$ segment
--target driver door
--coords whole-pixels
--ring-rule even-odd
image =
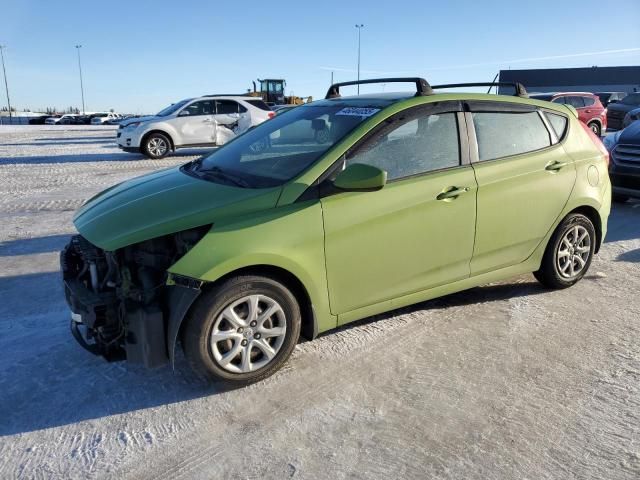
[[[389,180],[383,189],[372,192],[340,192],[321,198],[325,233],[325,251],[331,311],[339,316],[338,323],[343,323],[339,315],[386,301],[391,308],[394,299],[468,277],[474,242],[476,207],[476,183],[466,147],[466,129],[462,113],[458,113],[459,102],[441,102],[438,106],[426,105],[406,110],[385,121],[346,156],[346,164],[361,163],[373,165],[387,172]],[[461,193],[455,196],[446,195],[454,190]]]
[[[175,119],[171,121],[180,134],[181,141],[180,145],[210,144],[215,142],[215,130],[214,117],[215,107],[214,100],[201,100],[192,103],[183,108]]]

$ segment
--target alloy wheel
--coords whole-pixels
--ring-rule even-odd
[[[165,140],[161,138],[156,137],[149,140],[148,145],[148,150],[152,155],[157,157],[161,156],[165,154],[168,148],[168,146]]]
[[[217,364],[223,369],[233,373],[248,373],[264,367],[272,361],[282,346],[286,335],[286,319],[284,311],[278,302],[266,295],[254,294],[236,300],[223,309],[216,319],[210,337],[210,344],[211,352]]]
[[[567,230],[559,244],[556,256],[557,269],[561,276],[567,279],[572,279],[578,276],[584,269],[588,262],[591,252],[591,238],[586,228],[580,225],[575,225]]]

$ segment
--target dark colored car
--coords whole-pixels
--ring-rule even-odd
[[[599,97],[594,94],[586,92],[563,92],[561,93],[531,94],[530,98],[573,106],[578,113],[580,120],[585,124],[599,137],[607,130],[607,119],[606,110],[600,101]]]
[[[626,96],[619,102],[609,104],[607,111],[607,120],[609,129],[618,130],[623,128],[623,124],[624,118],[628,112],[637,108],[640,107],[640,92],[635,92]]]
[[[640,198],[640,122],[633,122],[630,126],[616,133],[606,137],[604,143],[610,153],[610,158],[609,173],[612,184],[613,196],[613,200],[619,202],[626,202],[630,197]]]
[[[29,119],[29,124],[32,125],[44,125],[46,119],[51,117],[51,115],[40,115],[40,116]]]
[[[604,107],[608,107],[609,104],[618,102],[622,100],[628,94],[625,92],[596,92],[595,95],[597,95],[601,102]]]

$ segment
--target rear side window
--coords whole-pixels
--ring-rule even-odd
[[[584,103],[586,107],[593,106],[595,103],[595,99],[592,97],[582,97],[584,101]]]
[[[414,116],[400,120],[383,129],[374,137],[370,139],[347,160],[347,164],[360,163],[375,166],[387,172],[389,180],[399,179],[432,171],[459,166],[460,162],[458,131],[456,113],[442,113],[437,114]]]
[[[549,112],[545,112],[545,114],[558,139],[562,139],[564,137],[567,127],[568,121],[566,117],[562,115],[556,114]]]
[[[239,106],[237,102],[230,100],[216,100],[216,112],[218,115],[223,114],[229,114],[240,113]]]
[[[561,97],[557,97],[552,100],[553,103],[565,104],[566,102],[566,97],[560,96]]]
[[[253,106],[265,111],[271,111],[271,110],[267,104],[262,100],[257,99],[255,99],[250,100],[246,100],[246,102]]]
[[[567,103],[576,108],[583,108],[585,105],[584,101],[584,97],[578,96],[570,96],[568,97],[567,98]]]
[[[537,112],[525,112],[521,113],[511,112],[477,112],[472,114],[476,131],[479,153],[479,161],[485,161],[534,151],[551,146],[550,134]]]

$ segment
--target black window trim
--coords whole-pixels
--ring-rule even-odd
[[[470,153],[471,165],[513,159],[533,153],[537,153],[556,148],[562,144],[568,136],[570,122],[568,116],[554,110],[548,110],[549,112],[563,116],[567,119],[567,127],[563,136],[560,140],[542,112],[547,110],[533,105],[504,102],[499,102],[500,106],[491,110],[491,104],[498,105],[498,102],[479,101],[465,102],[465,115],[469,137]],[[486,160],[479,160],[479,147],[477,139],[475,124],[473,120],[472,113],[529,113],[531,112],[537,112],[549,136],[550,141],[550,145],[542,148],[511,155],[504,156]]]

